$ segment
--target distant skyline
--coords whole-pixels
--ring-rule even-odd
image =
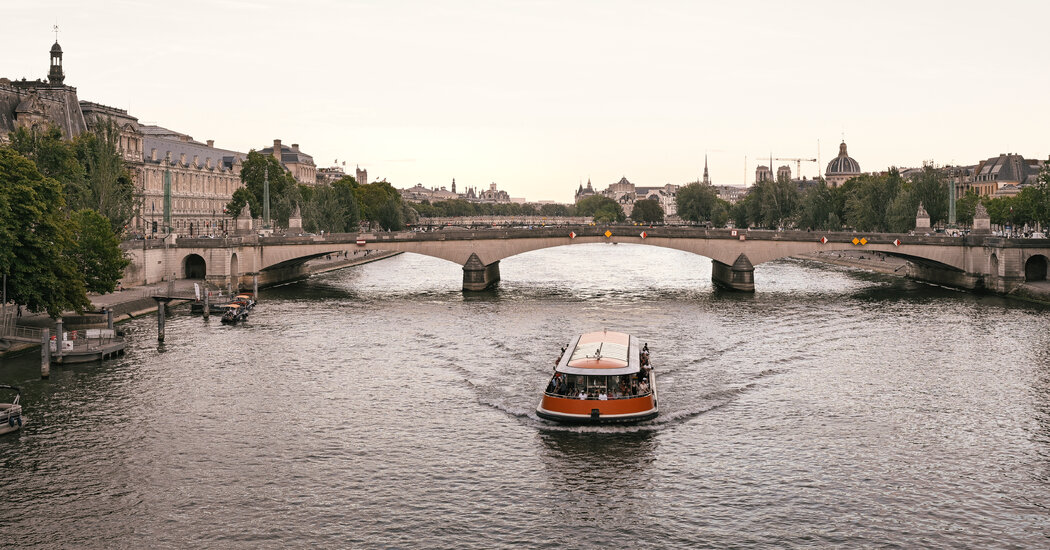
[[[121,0],[94,3],[45,0],[4,5],[5,31],[0,36],[0,78],[46,78],[53,25],[58,24],[67,84],[77,87],[80,99],[126,109],[143,123],[161,125],[225,149],[262,149],[277,139],[299,145],[321,168],[342,162],[367,169],[371,180],[385,178],[397,188],[450,186],[487,188],[491,181],[514,197],[569,202],[580,182],[603,188],[625,176],[636,185],[682,184],[702,178],[705,151],[713,184],[749,185],[762,156],[817,158],[821,165],[803,162],[802,175],[815,177],[837,153],[842,136],[864,172],[924,163],[971,164],[1005,152],[1043,159],[1048,157],[1050,37],[1043,28],[1050,19],[1050,4],[1042,2],[889,1],[872,4],[834,2],[540,1],[439,2],[306,0],[295,3],[248,0],[185,1],[174,4]]]

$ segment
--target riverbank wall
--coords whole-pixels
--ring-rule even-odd
[[[906,260],[878,252],[825,252],[795,256],[796,258],[829,264],[860,269],[927,282],[917,274],[916,266]],[[1004,297],[1050,305],[1050,282],[1046,281],[1022,283],[1008,293],[987,291]]]
[[[93,308],[97,311],[78,315],[73,312],[63,316],[63,325],[66,330],[77,330],[102,327],[106,326],[106,315],[99,312],[104,309],[112,311],[115,324],[157,313],[157,302],[152,296],[168,294],[168,283],[159,283],[118,290],[112,293],[101,295],[89,295]],[[401,252],[377,251],[360,257],[330,257],[313,260],[304,264],[303,274],[302,278],[374,262],[401,254]],[[44,314],[29,314],[18,318],[18,326],[38,328],[47,328],[54,331],[56,327],[55,320]],[[9,341],[1,341],[6,347],[0,346],[0,358],[39,350],[40,345],[36,343]],[[193,295],[193,288],[194,280],[179,280],[174,282],[173,289],[176,295]],[[176,307],[190,302],[193,300],[172,300],[167,307]]]

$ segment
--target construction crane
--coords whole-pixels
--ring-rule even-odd
[[[801,178],[801,162],[812,162],[817,163],[817,159],[797,158],[775,158],[769,160],[784,161],[796,161],[796,177]],[[771,165],[770,170],[774,169]],[[819,166],[818,169],[819,172]]]

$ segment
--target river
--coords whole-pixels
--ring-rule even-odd
[[[656,247],[593,244],[536,251],[503,260],[498,291],[465,296],[460,266],[410,253],[267,290],[248,323],[230,328],[177,308],[168,320],[166,344],[157,345],[154,316],[126,323],[132,335],[127,356],[103,364],[53,367],[50,380],[40,381],[36,354],[0,363],[0,383],[21,385],[28,424],[20,434],[0,437],[0,471],[3,477],[0,541],[17,548],[522,548],[1046,547],[1050,534],[1050,309],[795,259],[757,266],[754,295],[712,290],[710,259]],[[662,405],[659,418],[635,426],[563,427],[538,419],[534,410],[560,348],[574,334],[606,328],[636,334],[651,347]]]

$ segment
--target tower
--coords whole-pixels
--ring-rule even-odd
[[[56,41],[50,51],[50,71],[48,76],[49,82],[53,85],[63,85],[64,79],[64,75],[62,67],[62,50],[56,38]]]
[[[451,184],[451,191],[452,193],[456,193],[456,185],[454,177]]]
[[[705,163],[703,175],[703,185],[711,185],[711,182],[709,176],[707,155],[705,153]]]

